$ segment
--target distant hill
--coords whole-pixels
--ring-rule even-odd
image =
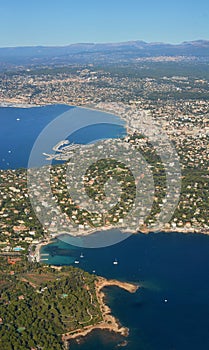
[[[65,46],[40,46],[22,47],[0,48],[0,64],[32,64],[75,63],[114,62],[122,62],[135,60],[141,57],[166,56],[183,56],[200,58],[201,57],[209,58],[209,40],[196,40],[198,41],[185,42],[178,44],[170,44],[158,42],[150,43],[142,41],[133,41],[117,43],[82,43]]]

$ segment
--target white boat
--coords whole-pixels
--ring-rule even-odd
[[[77,260],[74,261],[75,264],[79,264],[79,261]]]
[[[80,255],[80,258],[84,258],[84,256],[82,252]]]
[[[118,262],[116,258],[113,262],[113,265],[118,265]]]

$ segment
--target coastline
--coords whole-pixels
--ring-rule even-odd
[[[159,232],[164,233],[168,233],[189,234],[196,234],[209,235],[209,230],[200,228],[194,228],[189,228],[163,229],[159,231],[154,231],[147,229],[148,230],[143,230],[137,231],[129,230],[123,231],[125,235],[125,233],[130,233],[130,235],[145,234],[155,233],[157,234]],[[53,235],[53,237],[49,237],[44,241],[42,241],[36,244],[36,246],[33,257],[34,257],[37,262],[40,262],[41,251],[42,247],[52,243],[54,239],[59,239],[60,236],[70,234],[65,232],[63,232],[56,235]],[[99,231],[108,230],[110,230],[114,228],[118,228],[116,226],[112,226],[110,227],[102,227],[98,229],[92,229],[88,231],[80,232],[75,236],[78,237],[82,237],[85,233],[85,235],[89,235],[95,233]]]
[[[96,296],[99,303],[101,311],[103,320],[97,324],[92,325],[72,331],[68,333],[63,334],[62,339],[66,349],[69,349],[69,344],[70,340],[79,338],[84,337],[96,329],[105,330],[119,334],[122,336],[127,337],[129,334],[129,329],[125,327],[120,325],[116,318],[111,314],[111,309],[105,304],[104,299],[105,295],[102,289],[109,286],[116,286],[125,290],[130,293],[134,293],[138,290],[139,286],[131,283],[123,282],[116,280],[108,280],[104,278],[99,276],[95,282],[95,286]]]
[[[114,112],[113,110],[105,109],[105,105],[98,105],[87,104],[79,105],[71,103],[67,103],[62,101],[52,101],[47,103],[45,102],[38,104],[35,103],[31,104],[27,103],[23,103],[16,101],[0,101],[0,107],[15,107],[24,108],[41,107],[60,104],[63,104],[70,107],[77,107],[83,109],[87,109],[95,111],[99,111],[108,114],[113,115],[125,123],[124,127],[126,128],[127,134],[129,134],[129,127],[127,121],[124,117],[123,113],[117,112],[119,111]],[[107,227],[101,227],[96,229],[92,228],[90,230],[82,231],[79,230],[75,235],[77,237],[81,237],[84,235],[89,235],[96,232],[105,230],[109,230],[113,228],[119,228],[122,232],[127,233],[133,234],[142,233],[146,234],[154,232],[177,233],[185,233],[183,234],[191,233],[204,234],[209,235],[209,227],[178,227],[162,228],[157,231],[149,228],[141,228],[137,230],[137,232],[132,229],[114,226],[109,226]],[[40,261],[40,250],[42,245],[45,245],[51,242],[51,237],[47,243],[43,242],[43,244],[38,244],[40,247],[36,249],[37,261]],[[54,236],[54,238],[58,238],[60,236],[64,234],[70,234],[67,232],[62,232]]]
[[[41,107],[49,105],[51,105],[50,103],[48,104],[30,104],[26,103],[10,102],[0,102],[0,107],[3,107],[8,108],[6,107],[15,108],[26,108]]]
[[[33,255],[29,254],[29,260],[31,259],[32,261],[36,260],[34,261],[39,262],[41,261],[41,249],[42,247],[51,243],[52,243],[53,239],[49,237],[50,238],[48,238],[44,241],[42,241],[38,243],[35,245],[35,249],[33,253],[31,254]],[[30,249],[29,250],[30,252]]]

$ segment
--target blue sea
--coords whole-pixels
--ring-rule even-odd
[[[64,139],[56,139],[56,132],[62,137],[65,133],[65,128],[72,124],[76,119],[80,119],[80,126],[79,130],[71,134],[67,138],[70,142],[83,144],[87,144],[99,139],[121,137],[126,135],[126,130],[123,122],[117,117],[106,113],[80,108],[63,105],[48,105],[41,107],[24,108],[10,107],[0,107],[0,169],[14,169],[22,167],[27,168],[31,151],[38,137],[44,129],[64,113],[69,113],[68,125],[59,125],[59,130],[55,130],[52,140],[47,140],[42,151],[49,153],[53,153],[52,148],[58,142]],[[41,164],[33,164],[36,166],[44,165],[49,163],[42,154],[38,158]],[[92,122],[92,120],[103,120],[103,123],[82,127],[82,124]],[[113,125],[113,120],[116,125]]]
[[[60,265],[71,265],[78,266],[86,271],[110,278],[133,282],[139,284],[141,288],[133,295],[116,287],[109,287],[105,289],[106,301],[111,308],[114,315],[119,319],[122,324],[130,329],[130,334],[127,339],[127,345],[123,347],[128,350],[194,350],[198,349],[209,350],[209,237],[201,234],[157,233],[153,233],[148,235],[142,234],[133,235],[122,242],[106,248],[92,249],[79,248],[68,244],[60,240],[56,240],[51,244],[42,248],[41,253],[49,254],[48,263]],[[111,333],[100,331],[95,331],[79,343],[75,342],[71,343],[70,350],[76,350],[118,349],[123,344],[123,340]],[[118,265],[112,264],[116,257]],[[81,251],[85,257],[80,258]],[[73,262],[79,260],[79,265]]]
[[[130,334],[127,339],[127,344],[117,335],[104,331],[95,331],[78,342],[71,343],[70,350],[108,350],[124,348],[128,350],[209,350],[209,236],[189,234],[185,235],[173,233],[154,233],[147,235],[132,235],[124,241],[106,248],[92,249],[82,248],[83,258],[80,258],[81,249],[60,240],[56,240],[51,244],[42,248],[41,252],[50,254],[48,263],[60,265],[75,265],[74,260],[80,260],[79,266],[87,271],[109,278],[114,278],[139,284],[141,288],[133,295],[116,287],[109,287],[105,289],[106,301],[111,308],[114,315],[120,320],[121,324],[130,329]],[[44,128],[61,114],[73,108],[68,106],[60,105],[29,108],[0,108],[0,169],[14,169],[27,166],[31,150],[35,141]],[[124,136],[126,132],[123,125],[109,125],[107,116],[107,123],[83,129],[71,136],[70,141],[86,144],[97,139],[119,137]],[[101,116],[100,112],[96,112],[81,110],[81,118],[91,118],[91,113],[98,113],[98,121]],[[112,263],[117,258],[118,266]],[[120,124],[116,116],[115,122]],[[50,153],[51,148],[44,151]]]

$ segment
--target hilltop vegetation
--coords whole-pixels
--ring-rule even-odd
[[[36,264],[30,264],[25,260],[17,261],[14,265],[8,264],[5,258],[1,258],[0,277],[0,350],[24,350],[34,348],[39,348],[45,350],[55,350],[63,349],[62,334],[91,324],[98,323],[102,318],[95,292],[95,287],[94,282],[96,278],[88,273],[76,268],[70,267],[64,267],[59,271],[53,268]]]

